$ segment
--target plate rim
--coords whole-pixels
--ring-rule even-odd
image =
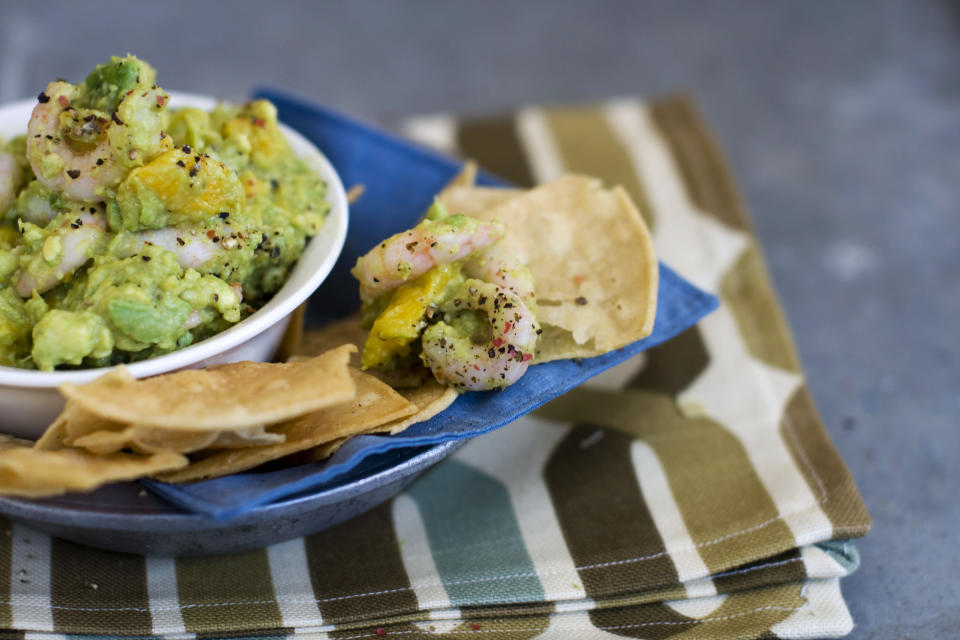
[[[146,532],[162,526],[165,532],[174,532],[226,529],[262,521],[263,519],[278,520],[342,502],[388,482],[426,469],[444,459],[465,443],[465,440],[450,440],[430,447],[386,468],[344,484],[258,506],[229,518],[219,519],[179,509],[151,492],[169,510],[165,512],[139,513],[122,509],[106,509],[86,510],[53,503],[46,499],[0,497],[0,516],[85,529],[117,529],[120,524],[125,531]]]

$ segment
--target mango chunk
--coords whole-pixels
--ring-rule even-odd
[[[460,263],[450,263],[436,266],[421,276],[402,285],[393,291],[390,299],[384,309],[375,320],[365,343],[361,361],[363,369],[376,368],[386,365],[395,357],[408,355],[410,348],[410,343],[417,339],[424,327],[424,320],[432,304],[438,304],[448,287],[463,278]]]

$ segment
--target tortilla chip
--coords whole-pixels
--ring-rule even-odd
[[[365,193],[366,187],[361,183],[359,183],[354,185],[347,191],[346,195],[347,199],[347,203],[350,205],[354,204]]]
[[[42,450],[56,450],[69,446],[75,439],[91,433],[103,430],[121,430],[127,426],[121,423],[112,422],[85,410],[75,402],[68,400],[64,409],[34,444],[35,448]]]
[[[326,443],[315,448],[311,453],[311,457],[310,461],[322,461],[327,459],[339,450],[349,439],[345,437]]]
[[[62,448],[65,446],[63,441],[66,435],[66,421],[62,412],[44,432],[40,438],[33,443],[34,447],[41,450],[54,450]]]
[[[210,448],[239,448],[279,443],[285,440],[285,434],[268,431],[266,426],[259,426],[259,427],[240,430],[225,431],[219,433]]]
[[[95,454],[108,454],[127,449],[143,454],[151,454],[163,452],[192,453],[206,449],[234,448],[265,445],[284,441],[284,434],[268,432],[263,425],[257,427],[220,432],[209,430],[189,431],[142,425],[130,425],[118,430],[100,430],[75,439],[67,439],[65,444],[85,449]]]
[[[174,453],[163,453],[151,456],[118,453],[106,456],[99,456],[78,449],[42,450],[30,447],[28,443],[19,443],[5,440],[0,448],[0,494],[27,497],[38,497],[56,495],[71,491],[89,491],[108,483],[135,479],[158,472],[171,471],[185,466],[189,462],[185,456]]]
[[[478,168],[477,164],[474,160],[469,160],[464,163],[459,172],[444,186],[438,197],[442,197],[447,191],[456,187],[471,187],[475,185]]]
[[[208,448],[216,441],[218,433],[214,431],[188,431],[163,429],[142,425],[131,425],[119,430],[99,430],[74,439],[67,439],[66,444],[84,449],[92,453],[104,455],[127,449],[143,454],[151,454],[163,452],[189,453]]]
[[[450,213],[461,213],[471,217],[478,217],[485,212],[499,206],[512,199],[526,192],[522,190],[502,188],[484,187],[461,187],[449,186],[438,197]]]
[[[207,429],[217,431],[254,427],[288,420],[351,399],[355,391],[347,364],[356,347],[346,345],[303,362],[291,363],[242,362],[197,370],[186,370],[135,381],[122,366],[87,385],[62,384],[60,389],[63,394],[88,411],[113,421],[191,431]]]
[[[410,426],[427,420],[442,412],[452,404],[459,394],[455,388],[445,386],[431,378],[418,388],[399,390],[400,394],[417,407],[417,412],[411,416],[377,427],[373,432],[379,433],[384,432],[394,435],[403,431]]]
[[[356,386],[356,396],[352,400],[319,410],[287,423],[275,426],[274,431],[286,435],[286,440],[282,443],[258,447],[217,451],[179,471],[157,475],[158,479],[168,482],[182,482],[217,477],[247,470],[276,459],[358,433],[368,432],[376,427],[408,416],[416,412],[417,408],[388,386],[374,377],[356,370],[350,370]]]
[[[621,187],[605,191],[598,180],[569,174],[546,185],[521,193],[463,187],[451,189],[443,201],[450,211],[462,211],[481,220],[498,220],[506,224],[509,249],[528,265],[534,277],[538,302],[537,318],[545,330],[535,359],[537,363],[563,358],[599,355],[646,337],[652,330],[656,307],[658,265],[649,232],[635,206]]]
[[[33,442],[13,436],[5,434],[0,434],[0,452],[8,449],[12,449],[26,447],[28,448],[33,446]]]

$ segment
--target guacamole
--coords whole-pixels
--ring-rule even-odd
[[[325,184],[292,150],[278,127],[275,106],[263,99],[240,106],[220,105],[209,112],[194,108],[170,109],[168,96],[155,82],[155,71],[148,63],[128,55],[99,66],[78,86],[57,80],[40,93],[25,135],[0,143],[0,365],[46,370],[104,366],[141,360],[182,348],[224,330],[259,308],[280,288],[311,237],[319,231],[329,210]]]

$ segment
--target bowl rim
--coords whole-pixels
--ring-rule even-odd
[[[129,373],[137,379],[190,367],[242,344],[280,322],[311,296],[329,274],[343,250],[349,224],[349,207],[345,190],[338,173],[324,154],[311,142],[292,128],[279,122],[280,129],[295,148],[301,147],[300,157],[310,156],[310,162],[327,184],[327,199],[330,204],[330,210],[324,223],[325,228],[332,226],[333,236],[332,246],[313,273],[297,288],[289,288],[290,278],[266,305],[246,318],[218,334],[182,349],[141,361],[125,365]],[[0,387],[53,388],[64,383],[85,383],[101,376],[113,367],[105,367],[49,372],[0,366]],[[171,107],[191,106],[209,110],[222,101],[213,97],[192,93],[169,91]],[[0,118],[4,111],[31,108],[35,101],[28,99],[0,105]],[[291,274],[303,264],[303,258],[320,249],[320,245],[311,241],[307,245]]]

